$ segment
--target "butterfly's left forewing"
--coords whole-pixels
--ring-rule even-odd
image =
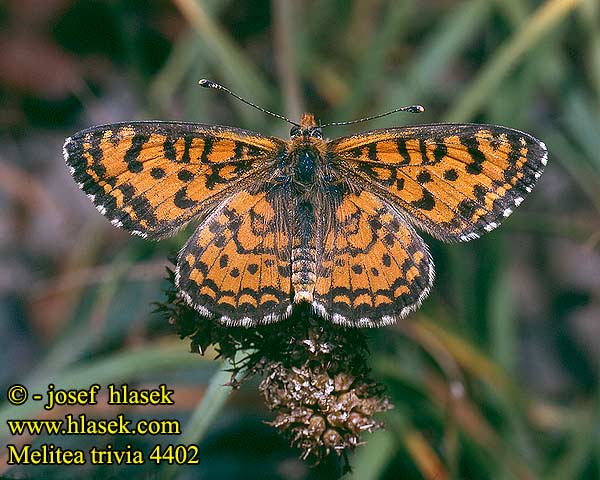
[[[378,130],[337,139],[328,143],[328,149],[338,168],[350,182],[354,182],[384,198],[408,214],[407,219],[440,239],[467,241],[495,228],[522,202],[540,176],[547,161],[547,151],[544,144],[530,135],[510,128],[487,125],[463,124],[434,124]]]
[[[261,176],[269,167],[267,163],[286,147],[283,141],[239,129],[178,122],[134,122],[94,127],[77,133],[66,141],[64,148],[65,160],[74,178],[92,200],[98,210],[117,226],[144,237],[159,238],[171,235],[194,218],[212,210],[219,201],[242,189],[244,185]]]

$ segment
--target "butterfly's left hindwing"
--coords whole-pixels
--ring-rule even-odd
[[[454,240],[467,241],[495,228],[520,204],[539,178],[547,161],[547,151],[544,144],[530,135],[510,128],[487,125],[463,124],[435,124],[378,130],[334,140],[328,143],[328,151],[345,177],[391,202],[406,213],[409,220],[438,238],[448,241]]]
[[[242,188],[244,183],[268,169],[268,160],[273,158],[286,146],[284,141],[237,129],[175,122],[134,122],[95,127],[82,131],[67,139],[64,146],[65,160],[74,178],[85,193],[91,198],[97,209],[117,226],[144,237],[159,238],[171,235],[196,216],[211,209],[220,199]]]

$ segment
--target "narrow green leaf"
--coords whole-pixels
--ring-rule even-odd
[[[524,23],[514,36],[505,42],[491,59],[482,69],[470,86],[459,98],[453,107],[444,117],[446,121],[456,122],[470,120],[484,104],[508,73],[539,40],[559,22],[563,20],[578,4],[581,0],[548,0],[532,14],[528,21]]]

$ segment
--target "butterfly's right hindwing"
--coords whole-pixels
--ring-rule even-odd
[[[271,323],[286,317],[291,313],[291,247],[290,236],[285,223],[280,221],[276,205],[263,188],[253,193],[242,191],[220,207],[201,224],[179,254],[176,276],[176,284],[189,304],[205,316],[213,316],[222,323],[229,325],[241,325],[248,326]]]

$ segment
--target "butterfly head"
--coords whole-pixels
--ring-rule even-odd
[[[317,124],[314,115],[309,113],[304,113],[301,118],[299,125],[294,125],[291,129],[290,134],[291,138],[311,138],[322,139],[322,132],[321,128]]]

